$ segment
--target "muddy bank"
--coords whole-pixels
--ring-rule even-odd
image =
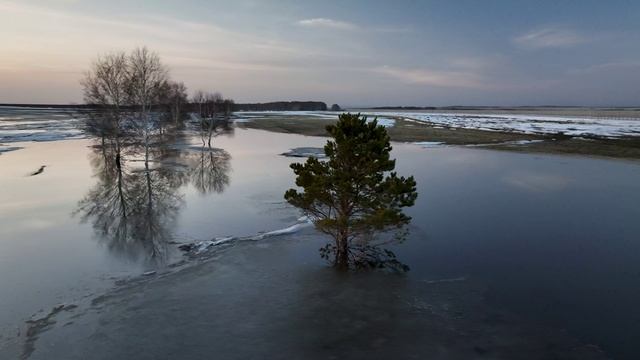
[[[614,139],[600,138],[587,138],[553,134],[528,134],[512,132],[493,131],[448,127],[435,125],[402,118],[394,118],[395,125],[387,128],[388,133],[393,141],[402,142],[435,142],[449,145],[472,146],[477,146],[500,150],[525,152],[569,154],[624,158],[640,159],[640,138],[634,137],[623,137]],[[300,134],[310,136],[327,136],[325,128],[336,120],[316,117],[305,117],[301,115],[281,117],[275,116],[252,119],[238,123],[238,127],[265,130],[275,132]]]

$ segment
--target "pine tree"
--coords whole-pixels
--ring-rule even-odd
[[[301,209],[313,219],[316,227],[319,231],[331,235],[336,243],[330,247],[335,253],[334,263],[337,268],[348,269],[351,264],[356,266],[373,265],[372,258],[379,258],[380,251],[368,258],[361,250],[373,248],[365,245],[371,242],[373,234],[396,228],[401,228],[412,219],[401,211],[403,207],[412,206],[417,198],[416,183],[413,177],[398,177],[394,170],[396,161],[390,158],[391,147],[388,134],[383,126],[378,126],[376,120],[369,123],[359,114],[346,114],[339,115],[339,121],[334,125],[327,126],[327,130],[332,139],[323,147],[328,160],[324,161],[311,157],[304,164],[296,163],[290,165],[297,177],[295,184],[303,190],[289,189],[285,194],[285,199],[293,205]],[[393,254],[385,250],[385,253],[393,257]]]

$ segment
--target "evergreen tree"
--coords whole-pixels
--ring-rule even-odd
[[[339,116],[339,121],[334,125],[327,126],[327,131],[332,138],[323,148],[329,160],[323,161],[311,157],[304,164],[296,163],[290,165],[297,177],[296,184],[303,190],[289,189],[285,194],[285,200],[304,211],[313,219],[317,229],[333,237],[336,243],[324,249],[325,254],[330,250],[335,253],[334,265],[341,269],[347,269],[351,265],[358,266],[376,266],[381,254],[390,256],[392,264],[398,264],[391,252],[377,249],[372,242],[373,234],[396,228],[400,228],[409,223],[411,218],[402,212],[403,207],[412,206],[417,198],[416,183],[413,177],[398,177],[394,170],[396,161],[390,158],[391,147],[388,134],[383,126],[378,126],[376,120],[367,123],[366,118],[356,114],[345,113]],[[368,254],[365,250],[375,250]]]

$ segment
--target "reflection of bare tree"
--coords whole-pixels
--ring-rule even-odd
[[[126,149],[126,154],[132,154],[127,162],[123,150],[114,145],[115,141],[108,141],[95,146],[91,161],[98,181],[96,185],[78,205],[76,212],[82,215],[82,221],[91,221],[96,231],[113,252],[135,259],[141,258],[156,263],[163,263],[166,259],[171,226],[181,206],[182,196],[176,192],[178,187],[184,183],[185,173],[174,169],[160,161],[154,161],[162,158],[161,144],[156,144],[152,150],[142,152],[151,154],[150,161],[144,161],[142,167],[134,162],[135,150],[133,146]]]
[[[230,154],[224,150],[205,146],[179,150],[179,146],[172,146],[186,141],[182,132],[149,133],[142,137],[134,131],[127,132],[125,128],[114,132],[110,127],[112,123],[99,117],[94,117],[87,120],[87,131],[99,140],[94,147],[90,159],[97,183],[79,203],[76,211],[83,221],[92,223],[96,233],[112,252],[131,259],[140,259],[157,264],[163,264],[167,259],[172,228],[183,201],[179,188],[190,183],[201,193],[222,192],[229,183]],[[230,134],[233,130],[227,121],[215,121],[214,134]]]
[[[182,154],[186,161],[189,168],[189,179],[192,185],[202,194],[213,192],[222,192],[229,183],[229,179],[230,161],[231,157],[229,153],[222,149],[210,147],[212,138],[222,135],[233,135],[234,129],[229,121],[228,112],[222,112],[224,118],[218,119],[210,118],[201,124],[200,134],[202,142],[202,146],[197,150],[188,151]],[[203,126],[207,126],[207,132],[203,131]],[[224,104],[227,104],[228,100],[224,100]]]
[[[131,225],[133,230],[130,236],[135,243],[142,245],[146,255],[151,259],[161,262],[166,260],[166,247],[170,239],[170,226],[173,222],[181,206],[182,198],[174,185],[181,182],[171,179],[176,172],[150,168],[148,162],[145,162],[144,169],[133,172],[132,177],[131,195],[133,202]]]
[[[190,169],[189,174],[189,178],[191,183],[200,193],[204,194],[212,192],[218,193],[223,192],[229,181],[230,159],[231,157],[229,153],[222,149],[213,148],[202,146],[199,152],[190,152],[185,155]]]
[[[83,221],[92,220],[94,228],[102,237],[112,239],[108,243],[108,247],[118,252],[122,249],[127,247],[129,236],[129,220],[132,204],[129,188],[130,178],[130,173],[121,167],[116,166],[115,160],[119,153],[114,147],[108,147],[96,146],[96,153],[92,154],[91,162],[94,167],[98,183],[85,197],[78,205],[77,213],[81,213]]]

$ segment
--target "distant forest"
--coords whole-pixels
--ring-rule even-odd
[[[370,109],[381,110],[434,110],[437,108],[435,107],[430,107],[410,106],[381,106],[379,107],[373,107]]]
[[[279,102],[257,103],[244,103],[246,104],[238,103],[234,104],[233,111],[327,111],[327,104],[323,102],[313,101],[277,101]]]
[[[328,108],[326,103],[317,101],[277,101],[279,102],[255,103],[237,103],[233,104],[233,111],[326,111]],[[98,108],[101,107],[97,105],[75,104],[66,105],[54,104],[0,104],[0,106],[25,107],[46,108]]]

